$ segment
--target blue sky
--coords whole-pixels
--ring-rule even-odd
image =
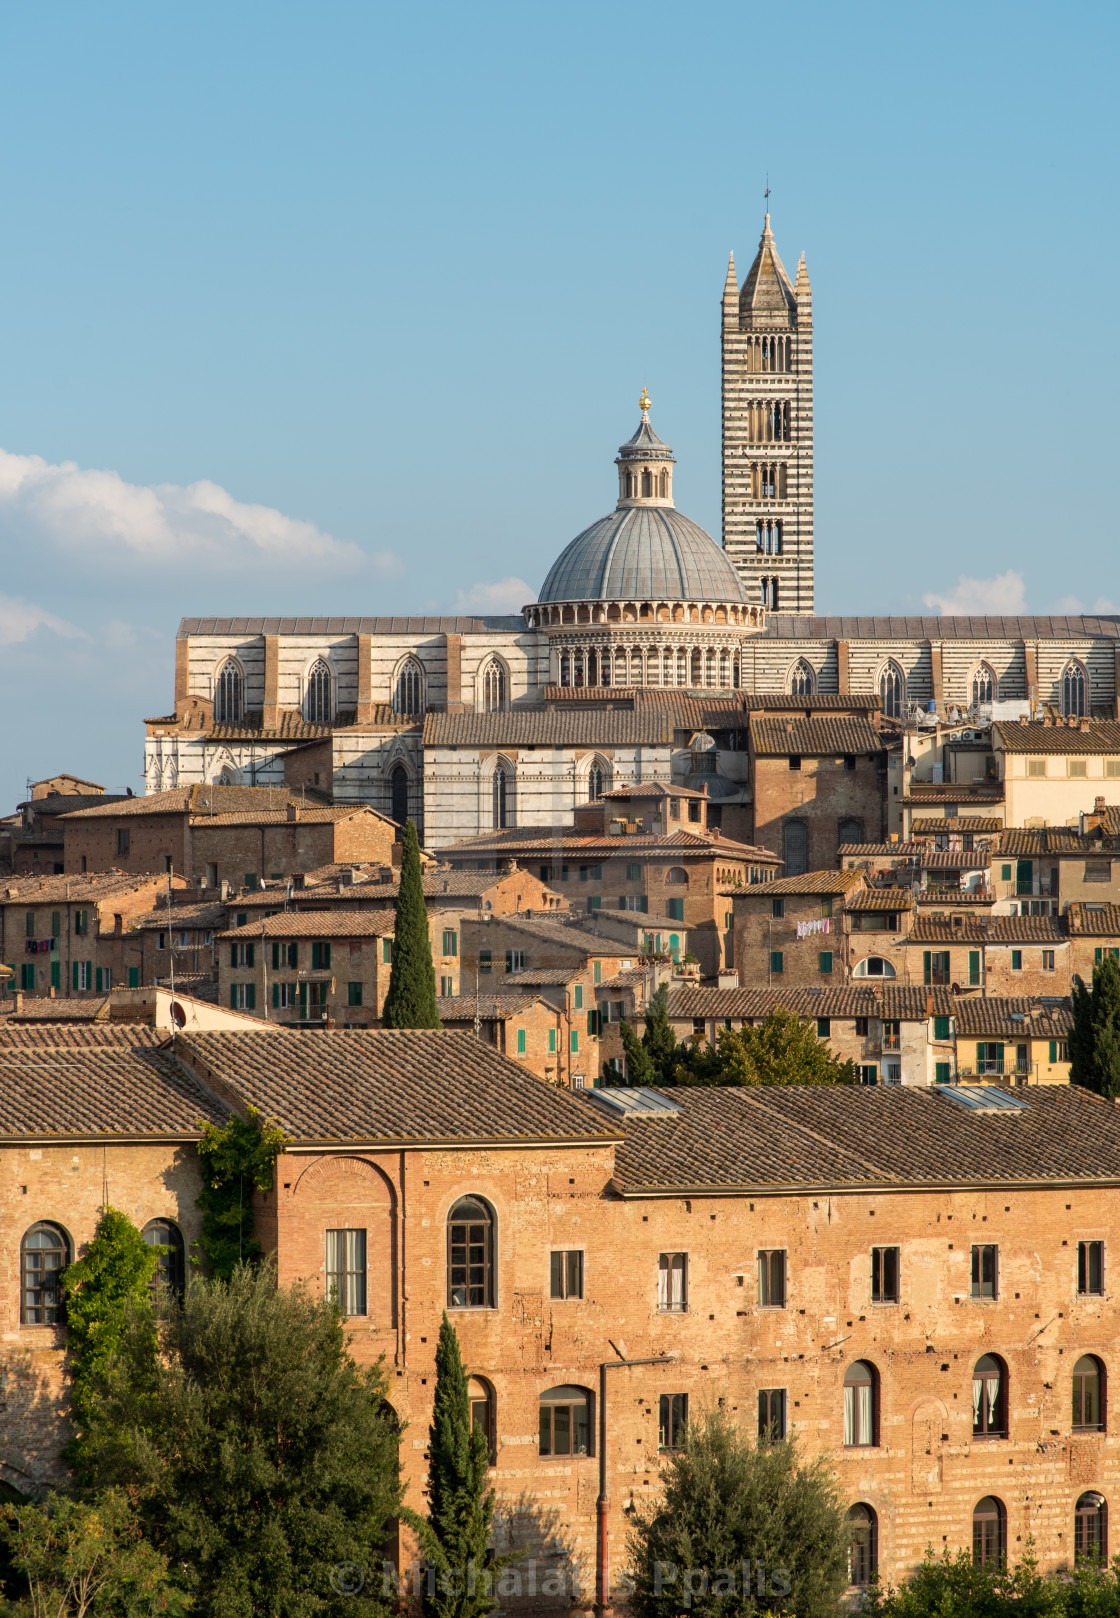
[[[0,122],[5,226],[0,264],[0,675],[5,694],[0,806],[13,805],[28,778],[67,768],[118,788],[141,787],[142,717],[170,709],[173,631],[182,614],[508,610],[533,594],[561,546],[613,504],[615,446],[635,428],[640,384],[649,382],[655,426],[677,451],[677,504],[719,537],[719,304],[729,248],[744,272],[758,242],[767,173],[776,241],[789,269],[807,252],[816,326],[818,611],[1071,610],[1120,602],[1114,571],[1114,384],[1117,357],[1115,153],[1118,8],[1090,3],[1063,15],[1036,4],[803,4],[773,14],[735,4],[392,6],[370,3],[79,4],[10,0],[0,9]]]

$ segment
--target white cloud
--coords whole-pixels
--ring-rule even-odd
[[[87,638],[82,630],[42,608],[16,597],[0,594],[0,646],[14,645],[22,643],[43,628],[68,639]]]
[[[519,577],[509,576],[493,582],[477,582],[466,591],[459,591],[455,604],[455,611],[459,613],[516,614],[525,605],[536,599],[535,593],[529,585]]]
[[[960,575],[954,588],[946,593],[928,592],[923,595],[923,604],[943,615],[1011,615],[1027,613],[1024,578],[1020,572],[1011,569],[990,579],[979,579]]]
[[[272,568],[332,567],[347,572],[369,565],[384,575],[400,571],[399,559],[382,551],[368,558],[355,544],[335,539],[309,522],[289,517],[271,507],[238,501],[220,486],[206,479],[187,485],[131,485],[114,471],[82,468],[72,461],[53,465],[39,456],[13,454],[0,449],[0,532],[17,541],[49,546],[68,554],[87,555],[95,548],[99,563],[115,557],[158,566],[193,564],[225,571],[266,563]]]

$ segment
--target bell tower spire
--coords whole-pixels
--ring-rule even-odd
[[[792,283],[779,256],[767,210],[757,253],[740,290],[734,287],[732,259],[722,301],[723,546],[743,579],[747,600],[781,613],[806,614],[814,612],[813,483],[812,308],[808,274],[803,254]]]

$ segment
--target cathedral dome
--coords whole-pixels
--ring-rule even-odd
[[[566,548],[552,566],[539,593],[539,603],[652,599],[703,602],[741,602],[745,600],[737,571],[719,545],[704,530],[676,510],[672,499],[673,450],[653,432],[649,420],[650,397],[642,390],[640,427],[618,452],[619,498],[616,509],[584,530]]]

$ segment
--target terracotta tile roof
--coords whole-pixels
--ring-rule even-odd
[[[924,870],[987,870],[990,864],[990,856],[988,852],[952,850],[944,851],[926,850],[919,855],[916,863]]]
[[[911,842],[887,843],[845,844],[839,846],[837,854],[841,857],[866,857],[877,858],[892,857],[902,861],[915,861],[923,850],[921,843]]]
[[[327,740],[334,730],[352,726],[355,721],[355,710],[339,710],[331,724],[307,721],[299,710],[281,710],[273,723],[265,726],[262,712],[258,710],[246,714],[240,722],[216,722],[210,727],[209,734],[213,740],[270,739],[302,741]]]
[[[18,808],[31,808],[37,819],[41,815],[54,816],[90,808],[106,807],[131,801],[127,794],[61,794],[25,800]]]
[[[119,1048],[125,1050],[146,1047],[158,1049],[166,1042],[167,1035],[144,1025],[103,1023],[89,1023],[55,1027],[41,1023],[30,1025],[7,1016],[0,1019],[0,1045],[39,1050],[93,1048],[104,1049]],[[95,1000],[78,1004],[108,1005],[107,1001]]]
[[[116,802],[108,806],[81,810],[71,817],[89,819],[127,817],[169,813],[205,815],[234,812],[255,813],[259,806],[283,811],[289,803],[300,807],[329,802],[325,795],[309,788],[305,793],[283,788],[206,785],[202,786],[181,787]]]
[[[262,808],[251,810],[209,813],[204,811],[191,817],[192,826],[229,827],[243,825],[273,825],[287,823],[290,818],[286,809],[269,810]],[[363,816],[370,816],[389,824],[388,819],[364,804],[326,805],[309,803],[298,807],[296,824],[329,824]]]
[[[1110,1184],[1120,1181],[1120,1108],[1076,1086],[1038,1085],[1014,1090],[1023,1107],[1009,1116],[972,1113],[937,1086],[698,1088],[662,1092],[682,1109],[677,1117],[631,1115],[623,1120],[624,1142],[617,1152],[614,1185],[625,1195],[652,1191],[811,1186],[960,1185],[1073,1182]],[[581,1104],[602,1113],[605,1109],[585,1092]]]
[[[883,742],[867,719],[853,718],[799,718],[787,719],[752,715],[750,726],[752,748],[757,755],[861,755],[876,754],[883,750]]]
[[[649,855],[719,857],[759,864],[782,864],[781,859],[769,850],[700,831],[680,829],[661,834],[639,833],[612,836],[585,832],[569,827],[519,828],[484,834],[439,848],[441,857],[450,860],[483,854],[524,863],[530,860],[553,861],[579,855],[602,855],[624,857],[639,852]]]
[[[819,693],[809,697],[797,697],[787,694],[763,693],[751,693],[744,696],[744,706],[751,712],[764,711],[801,714],[835,712],[877,713],[881,706],[881,699],[874,695]]]
[[[587,968],[580,966],[569,968],[557,968],[528,970],[506,975],[502,982],[519,986],[530,987],[563,986],[578,980]]]
[[[994,721],[993,730],[1005,753],[1034,755],[1043,754],[1120,754],[1120,721],[1085,720],[1051,725],[1037,721],[1030,723]]]
[[[21,1008],[6,1014],[0,1022],[0,1027],[23,1024],[60,1023],[90,1023],[108,1019],[111,1003],[108,996],[92,997],[37,997],[28,996],[23,999]]]
[[[1053,917],[1031,916],[995,916],[982,918],[966,916],[959,928],[948,921],[939,921],[926,916],[919,916],[912,926],[909,936],[910,943],[949,943],[958,942],[985,943],[990,945],[1019,944],[1064,945],[1067,941],[1058,922]]]
[[[676,798],[705,799],[707,794],[683,787],[667,785],[661,782],[652,782],[615,789],[602,793],[598,801],[602,802]]]
[[[964,890],[955,887],[947,888],[927,887],[914,889],[915,906],[919,908],[933,906],[953,908],[960,906],[991,906],[996,902],[993,894],[988,888]]]
[[[914,821],[911,830],[911,838],[969,833],[974,834],[989,834],[999,832],[1003,829],[1002,822],[993,817],[971,816],[960,816],[923,819]]]
[[[1071,936],[1078,935],[1096,937],[1120,938],[1120,905],[1108,902],[1087,904],[1076,900],[1067,906],[1064,919]]]
[[[582,1108],[574,1095],[544,1083],[466,1032],[417,1030],[300,1031],[297,1037],[278,1038],[270,1033],[210,1032],[179,1036],[180,1057],[213,1086],[245,1106],[253,1104],[297,1141],[360,1140],[372,1142],[445,1141],[451,1142],[591,1140],[617,1138],[618,1131],[607,1120]]]
[[[517,1015],[538,1003],[538,997],[526,994],[504,996],[483,994],[477,997],[467,995],[453,996],[437,996],[437,1010],[442,1022],[473,1022],[476,1012],[483,1019],[504,1019]]]
[[[880,990],[856,985],[824,989],[731,988],[693,987],[670,992],[668,1014],[675,1021],[762,1018],[777,1007],[809,1018],[826,1017],[841,1019],[870,1016],[910,1021],[926,1021],[928,997],[934,1014],[947,1015],[955,1005],[947,988],[927,989],[917,986],[884,984]]]
[[[576,922],[519,912],[495,918],[495,925],[534,937],[546,942],[565,947],[594,956],[620,957],[627,954],[629,946],[621,940],[597,936],[587,931]],[[476,936],[481,943],[481,932]]]
[[[1063,854],[1089,856],[1108,854],[1108,839],[1090,833],[1083,837],[1076,828],[1050,827],[1046,828],[1008,828],[1002,834],[991,858],[1008,857],[1038,858],[1048,855],[1059,855]]]
[[[906,803],[931,807],[941,804],[977,804],[1003,802],[1004,792],[1002,783],[995,781],[990,783],[974,784],[952,783],[940,785],[912,783],[909,793],[901,800]]]
[[[111,1040],[90,1039],[84,1030],[34,1029],[34,1039],[18,1043],[0,1037],[0,1139],[99,1138],[103,1137],[197,1139],[201,1121],[222,1121],[225,1111],[179,1066],[166,1049],[156,1048],[147,1029],[129,1028]]]
[[[488,748],[536,746],[544,747],[587,746],[673,745],[672,716],[645,708],[633,711],[617,711],[593,708],[582,711],[540,708],[471,714],[430,713],[425,716],[423,737],[424,747],[483,747]]]
[[[215,902],[173,906],[169,915],[166,908],[158,908],[132,921],[129,925],[129,930],[187,930],[203,928],[211,930],[225,926],[229,906],[223,903]]]
[[[133,874],[110,871],[97,873],[0,878],[0,905],[11,903],[19,905],[44,904],[65,902],[94,904],[122,894],[137,892],[158,883],[166,891],[168,880],[166,873]],[[174,884],[184,886],[182,878],[174,878]]]
[[[737,896],[760,900],[792,895],[824,895],[845,894],[864,881],[864,874],[859,871],[814,871],[797,876],[781,878],[765,884],[756,884],[737,890]]]
[[[979,997],[960,998],[954,1009],[957,1037],[1000,1037],[1009,1039],[1016,1037],[1065,1038],[1068,1034],[1072,1019],[1071,1002],[1067,999],[1044,1000],[1037,997]]]
[[[911,909],[913,903],[911,890],[899,888],[868,888],[855,894],[845,902],[844,909],[850,912],[898,912]]]
[[[254,938],[319,937],[328,938],[385,936],[394,934],[395,912],[382,910],[360,910],[356,912],[348,909],[344,911],[324,910],[302,911],[282,911],[266,917],[254,917],[242,926],[228,929],[218,934],[221,939],[237,938],[249,940]]]

